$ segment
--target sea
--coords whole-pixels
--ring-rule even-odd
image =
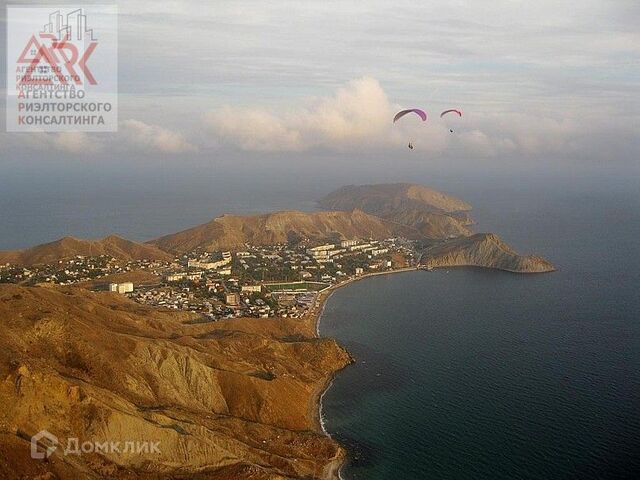
[[[414,164],[404,172],[388,168],[364,175],[361,168],[346,173],[325,168],[310,175],[300,170],[259,175],[249,169],[234,177],[234,168],[208,175],[164,174],[96,174],[90,169],[76,175],[52,169],[45,173],[24,169],[25,174],[0,177],[0,249],[22,248],[70,235],[92,239],[115,233],[137,240],[146,240],[201,223],[223,213],[253,213],[281,209],[315,210],[315,200],[342,184],[406,180],[425,184],[460,197],[473,205],[474,230],[496,232],[519,252],[543,255],[557,266],[556,273],[525,275],[471,268],[411,272],[367,279],[338,290],[329,298],[320,322],[320,335],[337,338],[353,355],[357,362],[339,373],[323,399],[322,414],[327,432],[347,448],[349,459],[341,473],[345,480],[504,479],[640,479],[640,199],[635,166],[626,174],[566,172],[553,174],[483,172],[434,174],[427,166]]]
[[[524,275],[474,268],[408,272],[366,279],[336,291],[327,302],[320,324],[321,335],[334,337],[354,355],[356,363],[339,373],[323,398],[322,413],[326,430],[347,448],[350,457],[342,472],[343,479],[390,480],[636,479],[640,477],[640,208],[640,192],[570,185],[563,189],[496,189],[463,196],[479,207],[475,213],[479,229],[500,233],[519,251],[542,254],[557,266],[557,273]]]

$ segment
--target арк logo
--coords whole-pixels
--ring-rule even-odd
[[[81,7],[64,6],[58,7],[7,7],[8,40],[7,71],[7,131],[115,131],[117,127],[117,14],[115,6],[90,6]]]

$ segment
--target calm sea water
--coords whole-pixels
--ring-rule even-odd
[[[637,175],[617,175],[605,169],[598,175],[537,176],[532,174],[432,174],[424,165],[410,174],[385,167],[383,174],[361,170],[349,174],[326,168],[313,174],[284,170],[269,175],[229,168],[220,175],[162,171],[137,177],[128,170],[118,177],[89,171],[71,176],[68,172],[28,170],[22,175],[0,175],[0,249],[21,248],[68,235],[95,238],[115,232],[140,241],[192,226],[225,212],[243,213],[295,208],[311,211],[314,201],[338,186],[351,183],[411,180],[450,192],[472,203],[478,231],[495,231],[520,251],[544,254],[561,269],[555,274],[527,276],[472,269],[410,273],[366,280],[337,291],[327,304],[321,327],[322,334],[337,337],[359,361],[340,374],[324,399],[328,429],[348,447],[352,459],[344,474],[347,479],[583,479],[640,478],[640,211]]]
[[[344,479],[607,479],[640,478],[640,221],[638,193],[568,189],[551,192],[476,191],[464,196],[477,206],[482,226],[502,234],[519,249],[545,254],[560,270],[552,274],[527,276],[477,269],[406,273],[363,280],[336,292],[328,302],[321,323],[321,334],[335,337],[353,353],[358,362],[339,374],[324,398],[324,415],[329,432],[347,447],[351,458],[343,473]]]

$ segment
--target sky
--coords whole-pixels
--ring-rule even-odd
[[[306,162],[385,166],[422,161],[443,167],[483,166],[487,168],[563,162],[572,166],[606,164],[638,173],[640,96],[640,4],[637,0],[527,1],[514,0],[474,1],[255,1],[131,0],[119,3],[119,131],[115,134],[0,134],[0,173],[38,166],[67,170],[124,166],[176,169],[183,165],[273,165],[276,170]],[[408,117],[394,126],[391,120],[397,109],[420,106],[430,114],[426,124]],[[457,107],[464,112],[463,119],[438,119],[440,110]],[[6,22],[3,16],[0,38],[5,38]],[[405,147],[410,140],[417,147],[411,152]],[[36,4],[57,4],[43,0]]]

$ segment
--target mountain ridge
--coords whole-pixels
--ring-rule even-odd
[[[467,227],[471,222],[467,213],[473,208],[464,201],[452,196],[421,185],[406,183],[392,183],[394,184],[352,185],[342,187],[330,193],[321,199],[318,203],[324,208],[345,211],[358,209],[399,225],[404,225],[419,231],[421,236],[431,239],[440,239],[472,234]]]
[[[24,250],[0,252],[0,264],[10,263],[28,266],[65,260],[80,255],[84,256],[107,255],[126,261],[144,259],[170,261],[176,256],[198,249],[209,251],[243,249],[247,245],[295,244],[301,241],[320,242],[332,242],[347,239],[383,239],[391,237],[403,237],[413,240],[423,240],[431,244],[423,257],[430,267],[459,265],[482,266],[520,272],[553,271],[553,266],[543,258],[518,255],[498,237],[480,237],[469,230],[471,205],[457,198],[420,185],[404,183],[344,186],[326,196],[318,203],[333,210],[310,212],[290,210],[254,215],[225,214],[200,225],[143,243],[135,242],[113,235],[97,240],[84,240],[68,237]]]
[[[199,248],[211,250],[219,250],[244,248],[244,244],[261,245],[285,243],[301,239],[316,241],[329,241],[333,238],[344,239],[365,238],[382,239],[399,234],[414,236],[418,234],[403,226],[396,225],[357,209],[350,212],[331,211],[307,212],[292,210],[255,215],[235,215],[227,214],[216,218],[204,224],[150,241],[149,244],[169,252],[182,253]]]
[[[67,260],[79,255],[84,256],[93,256],[108,255],[121,260],[171,260],[172,256],[166,252],[160,250],[153,246],[128,240],[116,235],[110,235],[101,239],[95,240],[86,240],[68,236],[63,237],[57,240],[22,250],[10,251],[0,251],[0,264],[9,263],[30,266],[57,262],[63,260]]]

